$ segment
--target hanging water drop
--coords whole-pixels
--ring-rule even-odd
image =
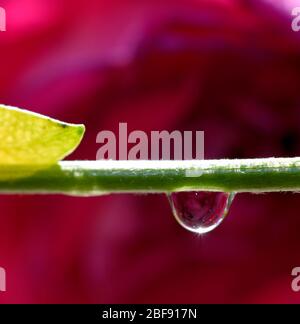
[[[199,191],[188,191],[186,192],[176,192],[172,193],[168,196],[176,220],[186,229],[199,234],[203,234],[211,231],[217,227],[222,222],[226,216],[235,194],[234,193]]]

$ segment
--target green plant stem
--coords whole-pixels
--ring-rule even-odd
[[[228,192],[259,192],[282,191],[300,191],[300,158],[269,158],[267,159],[227,160],[158,161],[63,161],[53,166],[37,171],[35,166],[0,166],[0,189],[0,193],[16,193],[25,194],[29,193],[46,194],[52,193],[85,196],[118,192],[153,193],[195,190],[221,191]]]

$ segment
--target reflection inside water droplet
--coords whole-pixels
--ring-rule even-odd
[[[235,194],[233,193],[200,191],[188,191],[186,192],[177,192],[171,193],[168,197],[176,220],[186,229],[199,234],[203,234],[211,231],[217,227],[224,219],[233,200]]]

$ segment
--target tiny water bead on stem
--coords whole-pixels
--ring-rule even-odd
[[[211,231],[221,224],[226,216],[235,195],[234,193],[199,191],[190,191],[186,192],[176,192],[172,193],[168,196],[172,208],[173,214],[178,223],[186,229],[197,234],[203,234]]]

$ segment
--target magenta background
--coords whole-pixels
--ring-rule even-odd
[[[81,146],[71,158],[94,159],[98,147],[95,142],[97,132],[104,129],[116,130],[119,122],[127,122],[131,130],[205,130],[206,158],[289,156],[299,155],[300,115],[300,35],[292,31],[290,9],[298,1],[154,0],[150,1],[132,0],[81,1],[69,0],[11,0],[0,2],[7,11],[7,32],[0,34],[0,102],[23,107],[71,122],[83,122],[87,127],[87,134]],[[79,198],[60,196],[0,196],[0,263],[7,271],[7,293],[0,293],[0,302],[45,303],[120,303],[295,302],[300,301],[300,295],[291,291],[291,269],[300,265],[300,235],[299,196],[295,194],[275,194],[259,195],[241,194],[236,199],[224,224],[210,234],[199,237],[180,228],[172,217],[166,198],[160,195],[137,196],[133,195],[118,195],[89,198]]]

